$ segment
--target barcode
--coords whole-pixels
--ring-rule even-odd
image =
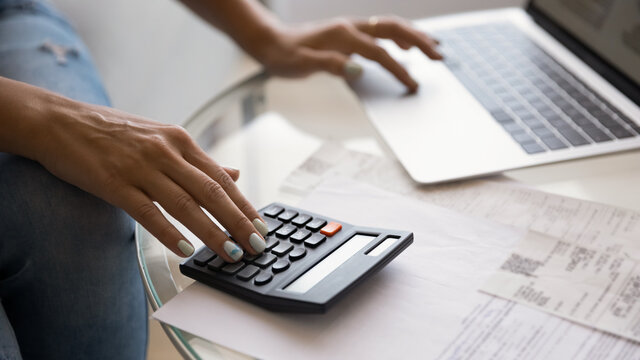
[[[509,272],[516,274],[521,274],[532,278],[534,272],[542,265],[542,261],[535,260],[530,258],[524,257],[518,254],[512,253],[508,260],[502,265],[500,269]]]

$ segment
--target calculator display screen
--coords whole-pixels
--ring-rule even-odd
[[[305,293],[322,280],[333,271],[377,237],[376,236],[356,234],[320,262],[306,272],[282,290],[295,293]]]

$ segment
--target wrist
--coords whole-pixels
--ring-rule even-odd
[[[281,48],[285,32],[284,25],[275,19],[270,19],[269,21],[255,22],[234,36],[236,43],[248,54],[260,62],[265,64],[271,56],[273,52]]]
[[[19,155],[37,161],[41,161],[41,157],[47,152],[54,137],[54,132],[56,124],[73,105],[73,101],[49,91],[20,82],[0,77],[0,108],[4,109],[0,120],[0,151]]]

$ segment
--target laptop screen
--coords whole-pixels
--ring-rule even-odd
[[[640,83],[640,0],[533,0],[534,6],[551,18],[560,26],[572,34],[600,56],[612,64],[636,83]]]

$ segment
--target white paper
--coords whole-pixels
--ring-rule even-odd
[[[434,186],[420,186],[409,180],[398,161],[347,150],[334,143],[328,143],[320,149],[294,172],[283,185],[283,190],[290,193],[303,194],[312,190],[325,179],[337,176],[346,176],[430,203],[436,204],[471,215],[539,232],[573,243],[614,251],[638,245],[640,237],[640,214],[632,211],[541,192],[507,182],[497,176],[494,181],[480,180]],[[640,350],[637,343],[583,326],[537,310],[499,298],[487,297],[460,323],[458,332],[438,359],[494,359],[507,358],[530,359],[636,359]]]
[[[506,260],[482,287],[483,291],[555,314],[571,320],[638,341],[640,337],[640,263],[637,258],[638,253],[632,249],[628,252],[617,247],[609,248],[604,240],[599,249],[549,237],[538,233],[528,233]]]
[[[413,230],[415,242],[379,273],[358,287],[323,315],[301,315],[272,313],[200,284],[194,284],[175,297],[153,315],[157,319],[230,348],[236,349],[256,357],[268,359],[354,359],[435,358],[457,333],[459,324],[467,313],[491,297],[475,291],[508,253],[513,244],[522,236],[522,232],[490,222],[472,219],[444,209],[397,196],[362,184],[335,178],[317,187],[301,206],[310,210],[359,225]]]

